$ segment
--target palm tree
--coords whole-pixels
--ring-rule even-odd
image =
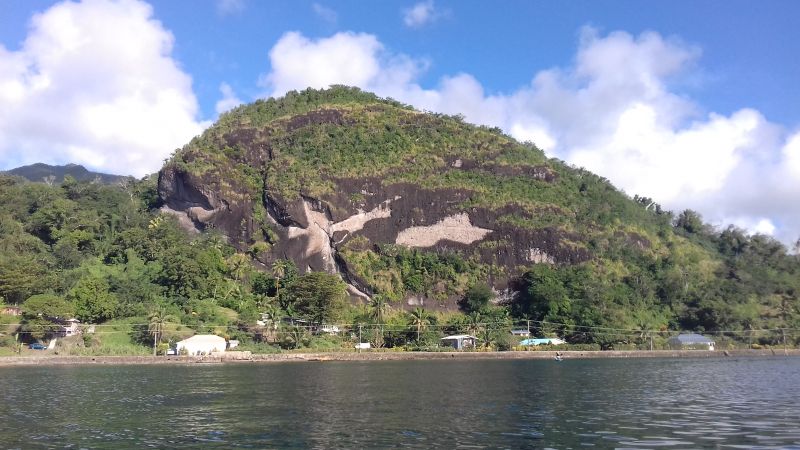
[[[383,295],[377,294],[371,298],[369,303],[370,311],[369,316],[373,321],[374,323],[383,324],[386,315],[388,311],[389,307],[388,303]]]
[[[276,279],[276,294],[275,296],[278,301],[280,301],[280,285],[283,279],[289,274],[292,269],[293,264],[291,261],[284,259],[278,259],[272,264],[272,268],[273,274]]]
[[[467,329],[468,333],[477,336],[481,328],[483,318],[479,311],[472,311],[467,317]]]
[[[417,341],[419,343],[420,335],[421,331],[428,328],[426,327],[430,324],[432,317],[424,308],[418,307],[408,313],[408,316],[411,326],[416,329]]]
[[[228,258],[226,262],[228,267],[229,275],[236,281],[241,281],[249,268],[250,260],[249,256],[245,254],[241,253],[235,253]]]
[[[383,326],[389,306],[384,295],[377,294],[370,299],[370,307],[369,316],[373,323],[379,324],[378,336],[377,336],[375,341],[376,347],[382,347],[383,343]]]
[[[165,324],[174,319],[174,317],[168,314],[163,307],[157,307],[152,310],[148,316],[148,333],[153,336],[153,355],[157,355],[157,347],[163,336]]]

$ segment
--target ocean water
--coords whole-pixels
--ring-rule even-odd
[[[329,362],[170,366],[0,367],[0,448],[435,448],[800,448],[800,358],[771,357],[703,359],[619,359],[547,361],[407,361]]]

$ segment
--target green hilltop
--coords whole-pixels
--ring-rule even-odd
[[[800,325],[800,260],[775,239],[730,227],[717,231],[693,211],[669,212],[645,196],[629,197],[604,178],[545,155],[535,144],[518,142],[500,130],[466,123],[462,117],[416,111],[411,106],[339,85],[327,90],[308,90],[235,108],[172,156],[158,177],[106,186],[66,179],[60,186],[48,186],[5,175],[0,180],[0,197],[6,206],[0,216],[0,293],[8,304],[56,304],[86,321],[120,324],[151,323],[155,310],[171,324],[165,337],[208,330],[258,345],[346,347],[339,339],[317,337],[269,324],[286,315],[314,321],[366,325],[372,343],[382,346],[433,346],[445,333],[472,332],[495,348],[509,348],[509,328],[529,324],[537,334],[564,337],[570,344],[622,348],[648,345],[646,337],[684,330],[712,333],[720,343],[796,344]],[[24,330],[31,336],[46,336],[47,329],[30,310]],[[151,334],[130,324],[131,348],[153,341]]]

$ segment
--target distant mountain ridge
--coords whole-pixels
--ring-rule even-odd
[[[6,173],[22,177],[34,182],[47,182],[49,177],[53,176],[52,183],[61,183],[66,175],[72,176],[78,181],[91,181],[98,180],[104,184],[111,184],[129,177],[118,175],[108,174],[90,171],[81,165],[76,164],[56,165],[57,166],[40,163],[36,163],[30,165],[18,167],[4,172]]]

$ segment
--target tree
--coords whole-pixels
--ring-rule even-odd
[[[571,305],[567,290],[558,270],[546,264],[538,264],[522,275],[522,288],[520,294],[516,300],[514,306],[519,313],[527,314],[535,320],[558,320],[569,314]]]
[[[226,263],[229,274],[234,280],[241,281],[251,268],[250,263],[250,257],[243,253],[236,253],[227,258]]]
[[[490,287],[485,283],[478,283],[469,288],[465,294],[461,304],[462,308],[468,313],[476,311],[480,312],[486,310],[490,302],[494,297],[494,293]]]
[[[682,229],[688,233],[692,234],[703,233],[707,230],[700,214],[690,209],[686,209],[678,215],[675,226]]]
[[[156,356],[157,352],[157,347],[163,337],[165,326],[165,324],[172,320],[175,320],[174,317],[168,314],[165,308],[161,307],[154,307],[148,315],[148,332],[153,338],[153,355]]]
[[[369,303],[370,311],[369,315],[371,320],[375,323],[379,324],[383,324],[389,307],[386,297],[380,294],[376,294],[371,298]]]
[[[431,323],[433,319],[429,312],[424,309],[425,308],[417,307],[415,309],[408,313],[409,325],[416,330],[416,339],[419,343],[421,332],[427,329],[427,328]]]
[[[25,255],[8,254],[4,255],[0,255],[0,295],[3,295],[7,300],[15,304],[19,303],[30,295],[40,290],[47,279],[46,267],[42,264],[32,255]]]
[[[346,286],[338,276],[320,272],[310,272],[297,278],[287,288],[286,296],[288,300],[300,314],[310,319],[316,323],[323,323],[336,317],[343,305],[346,295]]]
[[[467,330],[469,334],[477,335],[485,325],[483,322],[483,317],[479,311],[473,311],[467,315]]]
[[[383,347],[383,326],[389,306],[385,297],[380,294],[376,294],[370,299],[369,308],[370,306],[369,317],[372,321],[372,322],[379,325],[374,341],[376,347]]]
[[[281,301],[280,294],[280,290],[281,284],[286,285],[291,283],[297,274],[297,269],[295,265],[291,260],[283,259],[279,259],[274,262],[272,266],[273,273],[276,279],[275,285],[276,295],[279,301]]]
[[[32,296],[25,301],[22,306],[23,320],[23,332],[27,333],[32,337],[36,339],[41,339],[59,329],[59,322],[71,317],[74,312],[74,307],[63,299],[63,298],[53,294],[40,294]]]
[[[81,278],[69,292],[66,297],[75,305],[75,311],[77,316],[82,322],[95,323],[103,322],[114,317],[118,304],[117,298],[113,293],[109,292],[109,285],[104,279],[92,275],[88,275]]]

